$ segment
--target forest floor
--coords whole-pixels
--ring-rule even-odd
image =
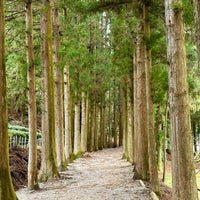
[[[61,173],[61,178],[56,180],[52,180],[45,183],[40,183],[40,190],[36,191],[29,191],[26,187],[18,190],[17,193],[19,200],[38,200],[36,199],[45,200],[95,200],[115,200],[113,199],[122,200],[151,200],[152,198],[150,194],[151,190],[141,185],[139,181],[133,179],[133,166],[126,161],[122,159],[122,148],[117,148],[113,149],[107,149],[97,152],[87,153],[82,157],[69,164],[67,171]],[[172,199],[171,198],[170,190],[165,186],[162,187],[164,194],[162,200]]]

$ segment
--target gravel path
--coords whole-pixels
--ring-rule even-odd
[[[122,155],[122,148],[117,148],[113,149],[106,149],[98,152],[86,153],[82,158],[78,159],[69,165],[67,171],[61,173],[61,179],[57,180],[50,181],[44,184],[40,184],[41,190],[37,191],[30,191],[25,188],[17,191],[17,195],[20,200],[148,200],[152,200],[150,195],[150,191],[142,186],[139,181],[134,181],[132,178],[133,175],[132,170],[132,166],[126,161],[121,159]]]

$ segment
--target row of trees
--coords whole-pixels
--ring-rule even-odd
[[[195,119],[198,112],[198,88],[194,65],[197,60],[192,41],[194,29],[193,20],[190,14],[195,7],[196,34],[196,41],[197,49],[200,49],[199,44],[198,22],[199,18],[199,2],[194,0],[194,8],[188,0],[165,0],[165,13],[162,1],[142,0],[137,2],[129,0],[103,1],[47,1],[35,2],[31,0],[23,1],[11,1],[7,0],[5,6],[5,18],[0,11],[1,39],[2,47],[6,44],[6,61],[8,81],[8,110],[11,117],[13,113],[19,113],[25,124],[27,114],[30,134],[29,149],[28,184],[29,189],[37,189],[38,185],[36,132],[41,120],[42,144],[42,163],[39,177],[39,181],[46,181],[51,178],[59,177],[59,172],[66,169],[67,163],[85,152],[123,145],[124,158],[134,164],[134,177],[139,179],[150,180],[154,191],[160,195],[160,188],[158,176],[162,151],[162,143],[165,154],[165,138],[171,139],[168,133],[168,98],[170,106],[171,132],[172,145],[167,147],[169,151],[172,146],[173,199],[198,199],[195,174],[192,145],[192,136],[190,120],[189,93],[192,100],[192,113]],[[2,145],[8,143],[7,128],[7,121],[6,92],[2,92],[1,102],[2,120],[0,136],[2,140],[0,155],[7,155],[0,163],[1,170],[0,179],[0,199],[16,199],[12,186],[9,174],[8,156],[8,147]],[[5,59],[4,48],[2,48],[1,63],[2,78],[1,91],[6,91],[5,78]],[[192,134],[196,134],[198,120],[193,120],[194,127]],[[187,82],[186,62],[188,66],[189,78]],[[183,24],[183,14],[184,12],[186,26],[185,30]],[[169,74],[167,78],[167,68],[169,64]],[[188,81],[191,90],[188,94]],[[4,30],[6,31],[6,42],[4,37]],[[166,26],[162,25],[165,17]],[[8,180],[2,184],[6,176]],[[3,0],[0,7],[3,10]],[[7,23],[4,29],[4,19]],[[27,45],[21,45],[25,40]],[[186,29],[186,43],[184,34]],[[28,113],[26,109],[26,102],[28,106]],[[185,49],[187,43],[187,55]]]

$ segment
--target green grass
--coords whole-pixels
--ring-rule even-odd
[[[166,173],[165,178],[165,184],[170,187],[172,188],[172,177],[171,173]],[[200,174],[199,172],[196,176],[197,184],[197,186],[200,190]],[[200,198],[200,191],[198,191],[198,194]]]
[[[196,174],[197,183],[197,187],[200,189],[200,173]],[[200,197],[200,191],[198,193]]]
[[[172,188],[172,177],[171,173],[166,173],[165,178],[165,184],[170,187]]]
[[[198,173],[197,175],[196,173],[197,183],[200,188],[200,173]]]

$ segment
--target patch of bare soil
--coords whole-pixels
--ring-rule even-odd
[[[48,181],[47,183],[40,183],[40,190],[36,191],[30,191],[25,188],[17,191],[17,195],[20,200],[38,200],[36,199],[45,200],[95,200],[152,200],[150,195],[151,191],[145,187],[141,186],[140,182],[133,180],[133,167],[129,163],[122,159],[122,148],[117,148],[113,149],[108,149],[96,152],[86,153],[82,158],[78,159],[69,165],[67,171],[61,173],[61,179]]]
[[[159,199],[164,200],[171,200],[172,198],[172,189],[163,183],[161,183],[161,189],[162,197]]]
[[[15,190],[17,190],[25,186],[27,186],[27,179],[28,161],[28,149],[16,148],[12,149],[10,149],[9,155],[10,161],[10,165],[11,175],[13,183]],[[40,167],[41,154],[40,151],[38,151],[38,170]]]

